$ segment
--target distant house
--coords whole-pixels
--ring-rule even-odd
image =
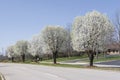
[[[120,44],[116,43],[112,43],[112,44],[107,45],[107,54],[113,55],[120,54]]]

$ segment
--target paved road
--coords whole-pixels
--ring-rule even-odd
[[[120,72],[105,71],[99,70],[83,69],[69,68],[55,67],[41,66],[37,65],[21,64],[16,64],[4,63],[0,63],[0,72],[2,72],[6,79],[9,80],[120,80]]]
[[[97,63],[97,64],[110,65],[115,65],[120,66],[120,60],[116,60],[114,61],[110,61]]]

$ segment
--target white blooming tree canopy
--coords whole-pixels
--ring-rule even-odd
[[[53,54],[54,62],[56,65],[56,57],[57,53],[61,51],[61,49],[64,49],[62,48],[64,45],[65,40],[66,42],[66,37],[67,33],[65,29],[63,27],[59,26],[47,26],[44,30],[43,28],[42,35],[43,39],[46,45],[48,45],[49,48]]]
[[[59,26],[47,26],[42,32],[43,39],[44,41],[49,47],[52,52],[58,51],[58,53],[61,49],[63,45],[66,40],[66,37],[67,33],[65,29],[63,27]]]
[[[84,50],[82,51],[87,51],[88,57],[89,55],[90,62],[90,66],[93,66],[93,62],[94,56],[98,50],[105,50],[103,49],[106,43],[113,33],[114,29],[113,26],[106,15],[100,13],[96,11],[91,11],[93,12],[90,12],[86,14],[85,15],[85,16],[76,17],[73,24],[72,31],[72,39],[73,49],[79,51]]]
[[[17,42],[15,45],[15,53],[18,55],[28,54],[28,41],[22,40],[18,41]]]
[[[7,55],[9,58],[14,57],[16,56],[14,55],[16,55],[14,50],[14,46],[10,46],[8,47],[7,47],[6,51]]]
[[[72,31],[72,38],[73,48],[78,51],[89,49],[96,50],[96,48],[97,48],[101,49],[103,46],[104,41],[105,41],[110,37],[111,37],[112,34],[114,30],[113,26],[106,15],[100,13],[96,11],[93,11],[88,13],[84,16],[76,17],[73,24]]]
[[[17,41],[17,43],[15,45],[15,53],[20,56],[22,57],[22,61],[25,62],[25,57],[28,53],[28,48],[29,42],[24,40],[19,40],[21,41]]]
[[[66,46],[62,48],[67,48],[65,49],[68,56],[69,58],[71,56],[73,48],[72,50],[72,46],[71,35],[71,31],[72,25],[68,25],[66,28],[67,34],[66,39],[67,39],[65,43],[67,45],[63,45]]]
[[[39,55],[37,56],[41,56],[45,53],[44,48],[45,50],[45,45],[42,39],[41,35],[36,35],[38,36],[33,36],[32,40],[30,42],[29,49],[30,53],[34,56]]]

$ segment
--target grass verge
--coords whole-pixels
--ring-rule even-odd
[[[94,62],[103,62],[116,60],[120,60],[120,55],[116,56],[111,56],[105,57],[101,57],[97,59],[95,57]]]
[[[71,60],[80,59],[88,58],[87,55],[84,55],[80,56],[75,56],[69,57],[57,58],[58,63],[59,62]],[[53,62],[53,59],[48,59],[50,60],[45,60],[42,62]]]
[[[77,68],[86,69],[90,69],[103,70],[116,71],[120,71],[120,68],[114,68],[110,67],[112,68],[108,67],[100,67],[92,66],[94,67],[80,65],[76,65],[66,64],[61,64],[57,63],[59,64],[47,63],[38,63],[32,62],[34,63],[26,63],[24,64],[29,64],[40,65],[49,66],[58,67],[71,68]]]
[[[78,65],[64,64],[58,64],[60,63],[56,64],[51,63],[47,62],[49,63],[40,62],[42,63],[30,62],[26,62],[24,63],[20,62],[17,64],[27,64],[38,65],[47,66],[58,67],[71,68],[76,68],[85,69],[89,69],[102,70],[115,71],[116,71],[120,72],[120,68],[116,68],[108,67],[100,67],[94,66],[92,67],[88,66]],[[13,62],[9,62],[7,63],[11,63]],[[16,63],[16,62],[15,61],[15,63]]]
[[[87,55],[82,55],[84,56],[77,56],[69,57],[57,58],[57,62],[61,62],[73,60],[79,60],[85,62],[89,62],[89,57],[88,59]],[[94,59],[94,62],[102,62],[116,60],[120,60],[120,55],[115,56],[117,55],[114,56],[109,56],[105,57],[102,55],[100,55],[97,60],[96,56]],[[45,60],[41,62],[53,62],[53,59],[48,59],[50,60]]]

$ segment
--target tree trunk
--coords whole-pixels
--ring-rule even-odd
[[[106,58],[106,56],[107,52],[105,51],[103,51],[104,58]]]
[[[90,59],[89,57],[90,61],[90,66],[93,66],[94,54],[92,53],[90,53]]]
[[[12,62],[14,62],[14,57],[11,58]]]
[[[99,54],[97,50],[96,52],[96,59],[98,60],[99,55],[98,57]]]
[[[35,61],[37,64],[37,56],[35,56]]]
[[[55,52],[53,52],[53,60],[54,64],[58,63],[56,61],[57,55],[57,51]]]
[[[23,54],[22,57],[22,62],[25,62],[25,54]]]
[[[93,67],[91,66],[93,66],[93,62],[95,53],[91,50],[90,50],[88,51],[87,51],[90,62],[89,61],[89,66]]]
[[[37,63],[39,60],[39,56],[37,54],[35,57],[35,62]]]

